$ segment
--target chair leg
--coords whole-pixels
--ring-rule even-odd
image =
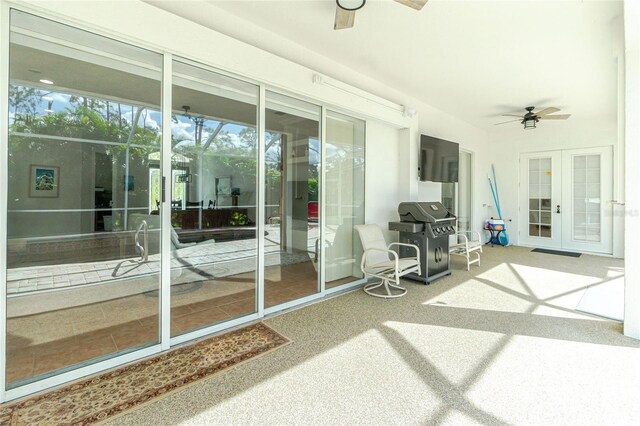
[[[383,280],[365,285],[363,289],[366,293],[372,296],[382,298],[397,298],[402,296],[407,293],[407,289],[402,287],[398,285],[391,284],[388,279],[383,279]],[[384,285],[387,294],[376,293],[371,291]],[[391,294],[391,288],[402,290],[402,292],[398,294]]]

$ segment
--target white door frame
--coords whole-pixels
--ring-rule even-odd
[[[519,198],[518,202],[519,238],[519,244],[523,246],[546,248],[561,250],[584,252],[603,255],[611,255],[613,250],[613,212],[611,199],[613,192],[613,159],[611,146],[602,146],[598,147],[535,152],[520,153],[519,164]],[[573,187],[572,183],[573,169],[572,160],[575,155],[601,154],[600,177],[600,196],[601,240],[596,242],[581,241],[573,238]],[[529,236],[529,160],[542,157],[552,158],[551,177],[552,192],[551,197],[551,220],[552,234],[551,238]],[[559,206],[561,214],[557,213]]]

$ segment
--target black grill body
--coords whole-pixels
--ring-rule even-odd
[[[451,274],[449,250],[449,236],[456,234],[456,216],[451,213],[440,202],[404,202],[399,204],[398,211],[401,222],[389,222],[389,230],[399,231],[399,242],[417,245],[420,249],[421,271],[420,275],[413,273],[404,277],[428,284],[440,278]],[[400,246],[399,257],[415,257],[415,251],[411,247]]]

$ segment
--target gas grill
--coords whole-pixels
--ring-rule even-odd
[[[397,222],[389,222],[389,230],[398,231],[400,235],[399,242],[413,244],[419,247],[420,251],[422,275],[409,274],[404,277],[428,284],[439,278],[451,274],[449,252],[449,236],[456,234],[456,216],[451,213],[439,202],[401,202],[398,211],[401,221]],[[408,247],[400,246],[399,257],[415,257],[415,251]]]

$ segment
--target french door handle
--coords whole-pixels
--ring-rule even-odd
[[[557,205],[557,208],[556,213],[560,214],[561,213],[560,206],[561,205]]]

